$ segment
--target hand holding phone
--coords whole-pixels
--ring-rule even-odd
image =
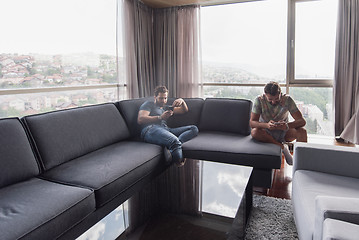
[[[162,108],[166,111],[173,111],[174,109],[174,107],[172,106],[166,105]]]

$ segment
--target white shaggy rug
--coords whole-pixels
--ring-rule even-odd
[[[268,197],[264,196],[254,195],[253,198],[253,206],[247,227],[246,232],[245,239],[248,240],[268,239],[279,240],[281,239],[286,240],[298,239],[296,228],[293,217],[292,205],[290,200]]]

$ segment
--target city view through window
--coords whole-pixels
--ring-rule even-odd
[[[202,65],[203,86],[204,97],[216,97],[243,98],[253,100],[259,95],[263,93],[264,84],[270,81],[276,81],[283,85],[282,91],[292,96],[306,119],[308,134],[334,136],[334,127],[332,109],[333,100],[331,87],[322,87],[310,88],[304,84],[303,87],[289,87],[289,94],[284,86],[286,82],[287,36],[287,1],[267,0],[265,1],[249,2],[237,4],[203,7],[201,11],[201,23]],[[326,23],[331,26],[322,29],[320,33],[328,38],[327,44],[322,44],[320,51],[317,49],[317,45],[306,47],[306,54],[310,51],[311,55],[305,54],[299,55],[296,60],[299,66],[301,78],[309,79],[318,76],[317,72],[319,68],[321,76],[328,79],[333,79],[334,63],[335,21],[324,21],[331,18],[336,19],[336,6],[332,1],[322,0],[323,3],[314,9],[318,10],[316,17],[312,22],[302,21],[300,27],[301,39],[313,39],[310,33],[316,31],[318,24],[312,24],[316,19],[320,19],[320,25]],[[313,67],[306,60],[314,55],[318,56],[316,63]],[[310,3],[315,3],[316,1],[306,2],[306,9],[310,9]],[[322,58],[329,58],[331,61],[318,61]],[[300,49],[303,49],[304,41],[300,41]],[[328,56],[322,56],[326,51]],[[318,64],[325,64],[318,68]],[[312,46],[315,50],[309,51]],[[302,7],[299,12],[303,14]],[[300,19],[304,17],[299,14]],[[233,84],[240,84],[234,87]],[[326,7],[324,11],[322,6]]]
[[[51,111],[108,102],[114,102],[125,97],[125,87],[121,87],[125,82],[120,16],[118,16],[121,0],[0,0],[0,18],[1,31],[0,44],[0,118],[17,117]],[[282,86],[283,92],[291,95],[307,121],[306,127],[309,134],[333,136],[334,132],[332,107],[333,103],[333,88],[327,87],[292,86],[289,82],[289,93],[284,85],[288,84],[287,69],[287,0],[265,0],[207,7],[201,7],[201,38],[203,97],[242,98],[252,100],[263,92],[264,84],[270,81],[278,81]],[[307,22],[306,9],[313,9],[310,4],[317,1],[297,1],[304,6],[299,7],[297,13],[300,19],[298,42],[294,67],[295,77],[308,80],[315,78],[333,78],[334,38],[328,45],[320,42],[320,51],[310,51],[306,40],[313,40],[312,29],[321,26],[320,35],[327,39],[335,37],[333,25],[336,21],[328,21],[325,17],[333,18],[333,9],[324,4],[328,12],[318,11],[324,9],[321,4],[313,16],[320,21],[320,25],[312,24],[314,20]],[[93,235],[97,240],[102,237],[113,239],[124,231],[128,221],[127,202],[79,238],[88,240]],[[232,210],[214,202],[204,195],[203,210],[215,213],[225,210],[232,215]],[[229,188],[241,179],[232,178],[233,173],[229,171],[217,176]],[[213,180],[213,175],[207,165],[203,174]],[[317,59],[315,64],[309,64],[308,59]],[[319,2],[333,2],[334,0],[323,0]],[[326,63],[319,67],[317,63]]]
[[[116,42],[117,0],[59,0],[55,1],[37,0],[8,0],[0,2],[0,7],[3,11],[0,17],[2,37],[0,39],[0,90],[7,90],[23,89],[22,94],[0,95],[0,117],[19,116],[54,110],[105,102],[112,102],[118,99],[116,85],[124,78],[123,71],[118,71],[118,66],[123,66],[122,53],[118,53],[119,60],[117,64]],[[39,89],[46,88],[46,92],[38,93],[26,89]],[[100,86],[107,85],[107,87],[92,88],[88,86]]]
[[[117,0],[58,0],[54,1],[40,0],[6,0],[0,2],[0,9],[7,9],[0,16],[2,36],[0,40],[0,89],[3,93],[0,97],[0,117],[21,116],[54,110],[106,102],[113,102],[125,96],[125,88],[118,88],[117,83],[124,83],[123,54],[120,46],[116,54],[116,45],[122,46],[121,37],[116,35],[116,30],[121,34],[119,20],[116,15]],[[273,0],[205,7],[201,8],[202,81],[206,84],[203,88],[203,97],[223,97],[253,99],[263,92],[263,85],[269,81],[276,81],[284,85],[286,81],[287,37],[287,1]],[[308,133],[333,136],[332,88],[323,88],[293,87],[289,86],[289,94],[294,98],[307,121]],[[299,76],[307,80],[318,75],[307,66],[308,53],[299,54],[306,44],[302,40],[318,26],[304,21],[300,21],[298,42],[296,50],[296,71],[300,71]],[[322,45],[320,51],[307,51],[322,57],[323,52],[328,52],[328,58],[333,58],[334,46],[334,21],[320,21],[321,26],[328,24],[327,33],[321,31],[321,35],[325,35],[327,40],[332,38],[331,45]],[[327,19],[333,16],[335,5],[331,4],[331,8],[325,8],[315,3],[318,14],[311,14],[320,19]],[[324,66],[313,65],[321,70],[320,76],[333,78],[333,64],[329,62]],[[299,20],[303,19],[304,10],[311,9],[311,2],[297,2],[300,7],[297,12]],[[14,94],[6,94],[6,91],[22,90]],[[246,86],[225,86],[232,83]],[[322,0],[321,2],[335,2],[332,0]],[[34,89],[46,89],[43,91],[34,91]],[[325,14],[321,9],[329,9]],[[286,93],[286,87],[281,88]]]

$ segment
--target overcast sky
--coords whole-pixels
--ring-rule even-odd
[[[211,61],[229,63],[235,63],[239,65],[247,65],[252,68],[254,65],[257,71],[261,71],[267,76],[272,75],[285,74],[285,69],[287,49],[287,0],[267,0],[265,1],[251,2],[236,4],[231,4],[212,7],[202,7],[201,12],[202,36],[202,57],[204,61]],[[330,52],[327,49],[334,49],[335,32],[336,22],[336,12],[337,0],[321,0],[323,1],[300,2],[297,5],[296,60],[299,67],[298,71],[302,70],[309,73],[316,72],[324,73],[328,71],[327,65],[332,66],[334,59],[334,51]]]
[[[89,52],[110,54],[115,56],[116,28],[116,0],[0,0],[0,23],[1,27],[0,46],[0,53],[42,53],[49,54]]]
[[[116,45],[116,0],[0,0],[0,7],[0,53],[26,53],[63,54],[89,52],[115,55]],[[268,76],[285,75],[287,36],[287,0],[268,0],[255,2],[205,7],[201,8],[202,46],[202,56],[204,61],[211,61],[244,65]],[[327,66],[333,63],[334,51],[328,52],[328,49],[333,49],[335,37],[335,31],[325,28],[326,25],[332,27],[336,25],[333,17],[323,18],[324,15],[333,16],[337,0],[321,0],[323,1],[299,2],[297,12],[297,32],[296,59],[298,67],[297,72],[303,71],[321,73],[329,72]],[[313,19],[322,21],[315,25]],[[119,46],[122,55],[122,42]]]

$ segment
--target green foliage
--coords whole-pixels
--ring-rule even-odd
[[[115,83],[117,82],[116,77],[117,76],[110,75],[108,74],[104,74],[103,77],[103,81],[109,83]]]
[[[211,88],[213,89],[207,89],[208,92],[212,91],[216,91],[217,92],[214,97],[225,98],[245,99],[251,100],[253,101],[257,96],[261,94],[262,90],[260,89],[255,87],[251,87],[248,92],[242,89],[246,87],[224,87],[219,89],[215,87]]]
[[[91,69],[92,68],[88,66],[87,69],[87,76],[88,78],[92,78],[96,77],[95,72]]]
[[[61,72],[61,70],[60,69],[56,69],[52,68],[53,69],[49,69],[46,71],[46,75],[49,76],[56,74],[60,74]]]
[[[327,103],[332,101],[330,93],[330,90],[326,88],[296,88],[292,90],[291,89],[290,94],[295,101],[301,101],[305,103],[303,104],[308,104],[317,105],[320,110],[324,113],[324,117],[327,118],[327,114],[326,105]]]
[[[10,108],[7,110],[7,114],[6,112],[7,117],[17,117],[21,116],[21,112],[20,111],[15,109],[16,108]]]
[[[0,109],[0,118],[4,118],[7,117],[7,111]]]
[[[305,127],[308,133],[311,134],[316,134],[317,132],[317,120],[315,119],[314,121],[309,118],[307,118],[306,121],[306,125]]]

